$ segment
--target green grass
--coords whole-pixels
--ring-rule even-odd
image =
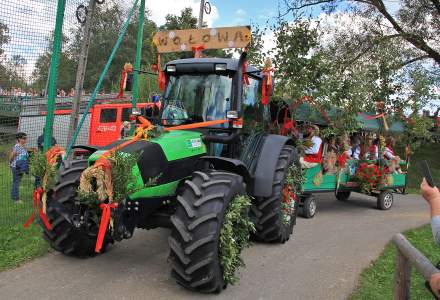
[[[385,248],[381,256],[370,266],[362,272],[358,287],[349,299],[355,300],[362,299],[362,300],[375,299],[393,299],[394,276],[396,257],[396,247],[390,242]],[[407,239],[418,249],[435,265],[440,259],[440,247],[434,242],[431,230],[430,225],[425,226],[405,232]],[[432,294],[425,288],[423,279],[413,268],[411,278],[411,299],[432,299]]]
[[[13,226],[0,226],[0,271],[6,270],[17,266],[29,260],[47,253],[48,249],[48,244],[41,238],[42,232],[41,234],[42,229],[36,225],[31,225],[28,229],[24,229],[22,225],[17,225]]]
[[[0,152],[1,161],[0,166],[0,271],[15,267],[26,261],[43,254],[48,251],[48,245],[41,237],[41,228],[35,223],[31,225],[28,229],[24,229],[23,225],[32,213],[33,209],[32,199],[33,185],[33,178],[28,175],[24,175],[20,186],[20,194],[23,204],[15,204],[11,199],[10,194],[12,182],[11,174],[6,157],[13,145],[0,145]]]

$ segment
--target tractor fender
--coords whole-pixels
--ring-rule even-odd
[[[256,167],[253,176],[254,180],[253,189],[252,195],[259,197],[268,197],[272,194],[272,189],[273,179],[275,175],[276,166],[282,149],[286,144],[293,144],[291,139],[285,136],[270,134],[266,135],[258,157],[257,158]]]
[[[203,156],[199,159],[203,162],[209,162],[215,169],[220,170],[228,171],[239,175],[243,177],[243,179],[246,184],[248,191],[252,191],[253,187],[253,179],[246,166],[241,160],[229,158],[212,156]]]

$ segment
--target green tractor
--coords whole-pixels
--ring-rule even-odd
[[[269,107],[261,104],[261,90],[264,73],[251,66],[243,67],[246,60],[246,52],[238,59],[208,58],[182,59],[169,62],[164,69],[167,83],[160,111],[156,114],[147,116],[151,122],[169,128],[186,124],[224,120],[224,124],[209,125],[187,130],[174,130],[148,140],[139,140],[119,148],[120,152],[138,155],[137,165],[132,169],[139,185],[144,187],[131,195],[112,211],[113,229],[107,231],[103,244],[103,249],[110,243],[132,237],[135,228],[149,229],[163,227],[172,229],[169,241],[172,274],[178,283],[189,289],[201,292],[219,292],[226,287],[223,275],[223,268],[219,259],[219,238],[226,210],[239,195],[248,195],[253,203],[248,213],[256,228],[251,237],[260,242],[283,243],[289,239],[296,221],[296,197],[282,192],[289,186],[285,181],[289,168],[298,162],[297,151],[288,137],[270,134],[252,129],[267,127],[270,121]],[[100,222],[90,217],[88,206],[77,202],[77,194],[81,173],[110,149],[127,141],[121,140],[102,148],[83,146],[75,147],[91,152],[87,159],[78,159],[62,162],[55,187],[47,195],[47,214],[53,230],[45,229],[44,235],[54,249],[65,254],[76,256],[93,256]],[[147,184],[152,177],[157,179],[153,187]],[[291,209],[285,210],[285,202],[290,200]],[[243,75],[248,75],[248,84],[243,84]]]

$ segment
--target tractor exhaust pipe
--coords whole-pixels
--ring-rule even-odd
[[[236,75],[236,84],[234,89],[233,98],[233,106],[231,106],[235,108],[238,113],[238,115],[241,115],[241,98],[243,87],[243,66],[246,60],[247,56],[247,52],[245,50],[240,56],[239,60],[238,61],[238,65]]]

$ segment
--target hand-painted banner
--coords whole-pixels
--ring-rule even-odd
[[[177,30],[158,32],[153,36],[153,44],[156,46],[159,53],[175,52],[188,51],[192,51],[193,47],[198,47],[202,46],[206,49],[242,48],[247,47],[251,41],[251,31],[250,26],[243,26],[239,27],[233,27],[211,28],[199,29]]]

